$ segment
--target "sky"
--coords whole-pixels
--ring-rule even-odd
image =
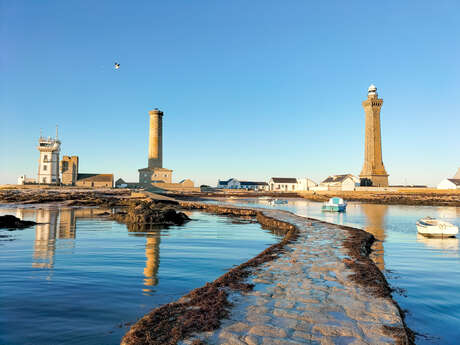
[[[15,183],[19,175],[37,176],[39,154],[36,147],[41,128],[45,136],[54,136],[58,124],[62,155],[79,155],[82,173],[111,173],[128,181],[138,181],[137,169],[147,167],[148,137],[148,111],[157,107],[163,111],[163,166],[174,170],[173,181],[190,178],[197,184],[216,185],[218,179],[267,180],[271,177],[308,177],[319,182],[331,174],[350,173],[358,175],[362,168],[364,152],[364,112],[361,104],[371,83],[375,84],[383,101],[381,116],[383,159],[391,184],[421,184],[434,186],[447,177],[452,177],[460,166],[460,1],[308,1],[304,0],[158,1],[20,1],[0,0],[0,184]],[[112,68],[115,61],[121,64],[119,71]]]

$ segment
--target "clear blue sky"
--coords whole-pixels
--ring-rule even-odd
[[[116,178],[138,181],[137,169],[147,166],[148,111],[156,107],[164,110],[164,166],[174,170],[174,179],[191,178],[197,183],[215,184],[218,178],[261,180],[274,176],[297,177],[307,176],[319,181],[333,173],[360,173],[363,161],[364,114],[361,103],[366,97],[368,85],[374,83],[384,101],[382,112],[383,159],[392,184],[410,183],[435,185],[443,178],[452,176],[460,165],[460,3],[456,1],[274,1],[267,0],[197,1],[0,1],[0,183],[14,183],[21,173],[36,177],[38,165],[37,139],[41,127],[45,135],[53,135],[58,123],[62,142],[61,155],[79,155],[81,172],[113,172]],[[111,68],[116,60],[122,65],[119,71]]]

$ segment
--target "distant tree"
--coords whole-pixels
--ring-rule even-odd
[[[360,186],[365,187],[369,187],[373,185],[372,180],[368,178],[361,178],[360,181]]]

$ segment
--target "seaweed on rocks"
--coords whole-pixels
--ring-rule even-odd
[[[258,222],[265,228],[277,229],[285,233],[284,238],[278,243],[271,246],[252,259],[232,269],[214,281],[192,291],[175,302],[164,305],[154,309],[133,325],[123,338],[121,344],[126,345],[173,345],[195,333],[215,330],[220,327],[222,319],[228,316],[231,304],[228,299],[228,290],[251,291],[255,285],[243,282],[251,274],[252,270],[263,263],[274,259],[281,253],[285,245],[297,239],[298,235],[298,230],[296,226],[267,216],[261,211],[228,207],[190,203],[181,203],[182,207],[190,209],[200,209],[207,212],[238,216],[251,216],[256,217]],[[197,340],[195,344],[206,344]]]
[[[114,214],[113,218],[118,221],[123,223],[141,225],[147,224],[148,225],[182,225],[186,222],[190,221],[190,218],[182,212],[178,212],[170,203],[166,203],[150,200],[144,201],[134,201],[129,204],[130,205],[121,211]]]
[[[343,241],[344,247],[348,250],[349,258],[343,260],[346,265],[354,272],[351,278],[352,280],[365,288],[368,292],[377,297],[389,298],[397,308],[401,317],[402,323],[402,327],[398,327],[385,325],[383,327],[385,333],[394,338],[398,345],[410,345],[415,344],[415,333],[409,328],[405,322],[405,314],[391,295],[393,290],[390,286],[383,273],[369,257],[372,245],[376,240],[372,234],[360,229],[344,226],[338,226],[342,229],[348,231],[348,237]]]

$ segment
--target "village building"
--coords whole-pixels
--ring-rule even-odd
[[[329,190],[348,191],[352,191],[356,189],[360,184],[360,180],[358,177],[351,174],[342,174],[340,175],[332,175],[328,177],[319,184],[314,190]]]
[[[295,178],[272,177],[268,183],[270,192],[271,191],[278,192],[295,192],[297,188],[297,179]]]
[[[85,173],[79,173],[79,156],[63,156],[63,157],[60,163],[60,168],[62,176],[62,184],[64,185],[85,187],[98,188],[113,188],[114,176],[113,174]]]
[[[61,176],[62,184],[67,185],[74,185],[77,180],[78,174],[79,160],[78,156],[63,156],[63,157],[60,164]]]
[[[25,175],[21,175],[23,176],[18,177],[17,182],[18,185],[33,184],[37,183],[35,178],[27,178],[27,176]]]
[[[268,190],[268,184],[267,182],[249,181],[240,181],[240,188],[243,189],[258,191],[263,191]]]
[[[231,178],[227,180],[218,180],[217,184],[217,188],[220,189],[240,189],[258,191],[263,191],[268,190],[268,183],[266,182],[252,181],[240,181],[234,178]]]
[[[307,191],[311,190],[318,185],[317,183],[312,180],[308,178],[298,178],[297,181],[296,191]]]
[[[443,180],[438,184],[437,189],[460,189],[460,167],[457,172],[454,176],[453,178],[447,178]]]
[[[47,138],[40,136],[38,145],[38,149],[40,153],[39,162],[38,175],[37,182],[41,184],[60,184],[59,163],[59,158],[61,142],[58,138],[57,128],[56,131],[56,137],[54,138],[49,137]]]
[[[217,187],[219,189],[238,189],[241,187],[240,183],[241,182],[234,178],[231,178],[227,180],[218,180]]]
[[[114,175],[113,174],[81,173],[77,174],[77,179],[75,183],[76,186],[86,187],[103,188],[113,188]]]
[[[451,179],[447,178],[443,180],[438,184],[437,189],[460,189],[460,179]]]
[[[141,188],[141,186],[139,182],[127,182],[125,181],[121,178],[119,178],[119,179],[115,181],[115,188],[133,188],[131,189]]]

